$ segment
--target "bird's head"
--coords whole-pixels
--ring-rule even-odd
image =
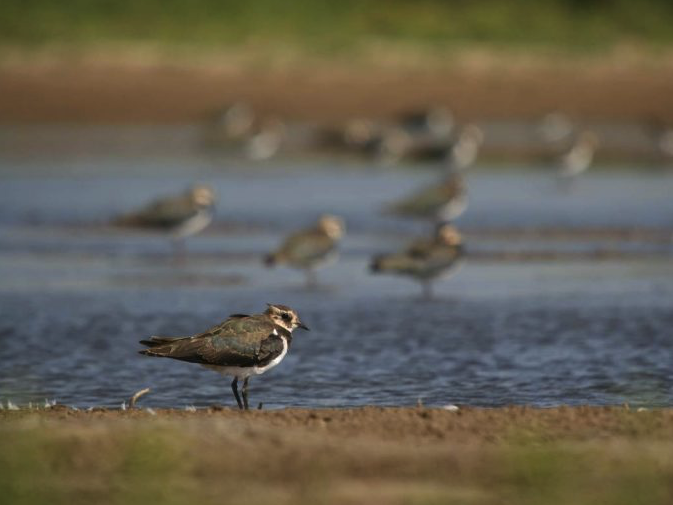
[[[269,316],[275,324],[291,332],[298,327],[306,330],[310,330],[300,319],[296,311],[288,306],[277,304],[268,304],[265,314]]]
[[[437,240],[443,244],[450,246],[457,246],[462,244],[462,237],[460,233],[456,227],[449,223],[445,222],[437,225],[436,231],[435,232]]]
[[[590,130],[586,130],[581,132],[578,138],[578,144],[585,146],[589,148],[594,149],[598,148],[600,144],[600,139],[597,134]]]
[[[317,225],[317,228],[323,232],[329,237],[334,240],[337,240],[341,238],[345,232],[345,226],[344,221],[340,218],[336,216],[330,215],[324,215],[319,218]]]
[[[364,119],[354,119],[345,124],[343,136],[345,143],[350,146],[357,147],[361,147],[372,141],[377,135],[377,128],[372,121]]]
[[[482,129],[478,126],[474,124],[468,124],[461,130],[459,140],[460,143],[468,143],[473,144],[477,146],[481,145],[484,141],[484,133]]]
[[[214,204],[216,199],[214,190],[208,185],[197,184],[193,186],[189,189],[189,196],[196,206],[200,207],[209,207]]]

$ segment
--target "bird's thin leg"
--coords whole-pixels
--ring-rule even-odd
[[[242,409],[244,408],[239,395],[238,388],[238,377],[235,377],[231,384],[231,387],[237,402],[239,408]]]
[[[244,407],[245,411],[249,409],[248,400],[248,386],[249,376],[244,379],[242,390],[242,395]]]
[[[185,262],[186,254],[186,240],[182,237],[177,237],[172,240],[173,258],[173,262],[177,264],[181,264]]]
[[[563,177],[558,177],[558,191],[562,193],[570,193],[574,191],[577,183],[576,176],[567,176]]]
[[[422,286],[422,299],[427,301],[432,299],[433,298],[433,294],[432,283],[430,280],[424,280],[421,282]]]
[[[311,268],[307,269],[306,270],[306,285],[307,289],[315,289],[317,286],[317,276],[315,270]]]

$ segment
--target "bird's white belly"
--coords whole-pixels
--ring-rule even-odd
[[[257,366],[249,367],[224,366],[210,365],[202,365],[225,376],[236,377],[239,379],[243,379],[254,375],[258,375],[263,373],[279,364],[283,359],[287,353],[289,346],[286,338],[282,336],[283,345],[283,349],[280,354],[266,365],[261,367]]]
[[[461,194],[453,198],[447,203],[439,208],[436,217],[441,220],[448,221],[452,221],[458,217],[467,209],[468,203],[468,199],[467,194]]]
[[[208,226],[212,220],[213,216],[209,210],[202,210],[179,226],[173,231],[173,235],[177,238],[187,237],[198,233]]]

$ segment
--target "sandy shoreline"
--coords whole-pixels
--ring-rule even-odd
[[[0,117],[4,124],[23,123],[173,124],[198,122],[217,109],[236,100],[248,100],[261,114],[277,114],[293,120],[306,120],[329,124],[343,121],[353,116],[385,117],[398,111],[430,104],[449,106],[459,119],[537,118],[551,110],[562,110],[579,117],[613,121],[673,121],[673,96],[670,92],[673,70],[672,65],[641,64],[617,59],[608,64],[580,60],[574,63],[567,59],[560,64],[539,58],[528,64],[508,63],[508,59],[487,58],[485,63],[475,56],[470,64],[455,63],[403,66],[311,62],[280,66],[271,64],[191,65],[182,59],[174,63],[101,58],[10,61],[0,64]]]
[[[91,422],[146,421],[160,420],[178,423],[202,422],[232,422],[261,427],[324,433],[337,437],[366,436],[378,439],[401,442],[442,439],[466,442],[505,441],[514,434],[531,433],[545,434],[546,439],[585,439],[595,437],[622,437],[636,439],[670,439],[673,435],[673,409],[632,408],[628,405],[611,407],[588,406],[543,408],[516,406],[495,408],[457,407],[446,408],[400,407],[318,408],[314,409],[298,408],[240,411],[234,408],[217,406],[193,410],[158,408],[154,409],[136,408],[126,410],[101,408],[82,410],[57,405],[51,408],[8,410],[0,411],[0,421],[8,423],[15,421],[39,421],[78,425]]]

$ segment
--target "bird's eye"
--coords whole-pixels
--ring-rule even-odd
[[[290,314],[288,313],[283,313],[281,317],[282,317],[282,319],[286,320],[290,320],[291,318]]]

